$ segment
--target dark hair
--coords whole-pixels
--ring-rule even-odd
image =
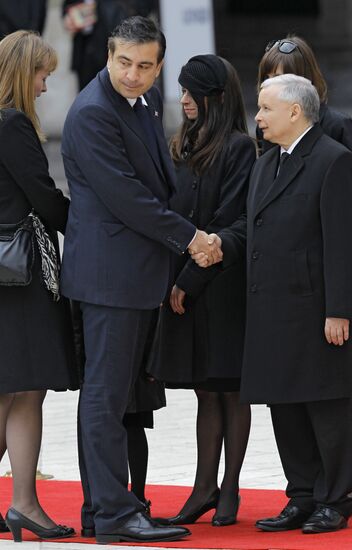
[[[279,40],[264,54],[260,62],[258,74],[258,94],[262,82],[281,65],[284,74],[289,73],[304,77],[310,80],[317,89],[321,104],[327,102],[327,85],[319,67],[313,51],[304,39],[294,35],[289,35],[285,38],[290,42],[298,46],[289,53],[279,52]]]
[[[126,19],[114,28],[108,40],[108,50],[112,55],[115,51],[115,38],[125,42],[131,42],[137,44],[155,42],[159,42],[159,47],[158,64],[162,61],[164,57],[166,48],[166,40],[164,35],[160,29],[152,19],[140,16],[133,16]]]
[[[248,134],[243,97],[240,82],[236,70],[227,60],[220,58],[226,67],[227,77],[224,92],[216,95],[207,96],[207,108],[205,104],[205,96],[192,96],[198,107],[198,116],[196,120],[188,120],[185,115],[182,125],[171,141],[170,147],[172,158],[176,163],[184,160],[185,156],[192,170],[197,174],[201,174],[211,167],[223,148],[225,142],[234,131]]]

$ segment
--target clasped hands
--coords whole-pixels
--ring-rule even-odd
[[[219,236],[215,234],[208,234],[201,230],[197,230],[195,237],[189,247],[188,250],[193,260],[201,267],[208,267],[214,264],[222,261],[223,254],[221,248],[222,242]],[[181,315],[185,313],[184,301],[186,294],[183,290],[174,285],[170,297],[170,305],[174,313]]]
[[[193,260],[201,267],[208,267],[214,264],[222,261],[223,255],[221,248],[222,242],[220,237],[213,233],[208,235],[205,231],[197,230],[196,235],[189,247],[188,250]]]

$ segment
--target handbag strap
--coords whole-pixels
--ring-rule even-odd
[[[60,300],[59,283],[59,260],[54,246],[51,239],[39,217],[32,211],[29,215],[32,221],[33,226],[41,258],[41,265],[43,280],[46,287],[53,295],[54,302]]]

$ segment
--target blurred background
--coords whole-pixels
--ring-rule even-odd
[[[167,53],[161,79],[159,83],[165,102],[165,115],[164,120],[167,136],[172,133],[180,121],[179,90],[177,79],[180,67],[193,55],[201,53],[217,53],[232,62],[238,71],[242,84],[247,109],[250,132],[254,130],[253,118],[256,112],[256,81],[258,64],[269,41],[285,37],[289,33],[295,33],[307,40],[313,49],[328,85],[330,105],[344,112],[352,113],[352,0],[220,0],[96,0],[97,22],[75,33],[68,30],[67,15],[77,0],[0,0],[0,32],[10,32],[25,25],[36,26],[59,53],[59,67],[48,81],[48,92],[37,103],[38,112],[49,141],[46,146],[54,176],[64,179],[59,158],[59,142],[66,113],[79,89],[81,80],[88,79],[106,62],[106,39],[113,27],[124,17],[136,13],[157,17],[167,38]],[[85,0],[84,5],[92,4],[94,0]]]

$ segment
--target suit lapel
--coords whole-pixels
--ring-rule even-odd
[[[283,170],[279,172],[279,176],[275,177],[279,158],[279,146],[272,150],[272,155],[268,159],[268,163],[263,165],[261,172],[262,174],[258,174],[258,187],[262,187],[262,178],[264,178],[264,184],[272,176],[271,183],[267,187],[267,192],[258,193],[255,197],[255,216],[265,208],[285,190],[297,176],[304,166],[305,162],[304,157],[308,155],[316,142],[323,133],[319,125],[315,125],[301,140],[294,149],[289,159],[285,162]],[[266,154],[270,155],[271,151]],[[264,176],[263,171],[266,171]]]
[[[106,92],[116,108],[118,113],[131,130],[136,134],[143,144],[154,161],[155,165],[163,179],[165,179],[165,175],[160,164],[160,159],[156,158],[151,147],[147,140],[134,111],[131,107],[127,100],[118,93],[116,91],[113,87],[110,80],[107,68],[104,68],[99,74],[99,78]],[[156,110],[152,106],[152,120],[158,117]],[[156,131],[158,144],[160,148],[160,139]],[[149,107],[149,99],[148,97],[147,102]]]
[[[159,160],[162,164],[164,174],[166,177],[166,179],[172,188],[176,189],[176,179],[174,167],[165,137],[161,118],[161,114],[158,110],[150,94],[146,93],[146,98],[153,123],[160,155],[160,159]]]
[[[296,157],[296,158],[292,155],[289,156],[291,157],[287,159],[284,166],[284,169],[280,171],[278,176],[275,178],[277,167],[277,161],[276,164],[276,168],[274,172],[274,179],[272,180],[267,192],[257,204],[257,208],[256,213],[263,209],[280,195],[285,189],[293,180],[300,171],[304,165],[304,160],[300,157]]]
[[[265,155],[266,163],[261,167],[261,162],[265,160],[263,156],[260,162],[260,159],[257,165],[258,169],[253,171],[252,179],[248,197],[248,204],[251,208],[251,211],[256,212],[263,199],[268,193],[273,183],[277,169],[278,154],[276,149],[270,149]]]

